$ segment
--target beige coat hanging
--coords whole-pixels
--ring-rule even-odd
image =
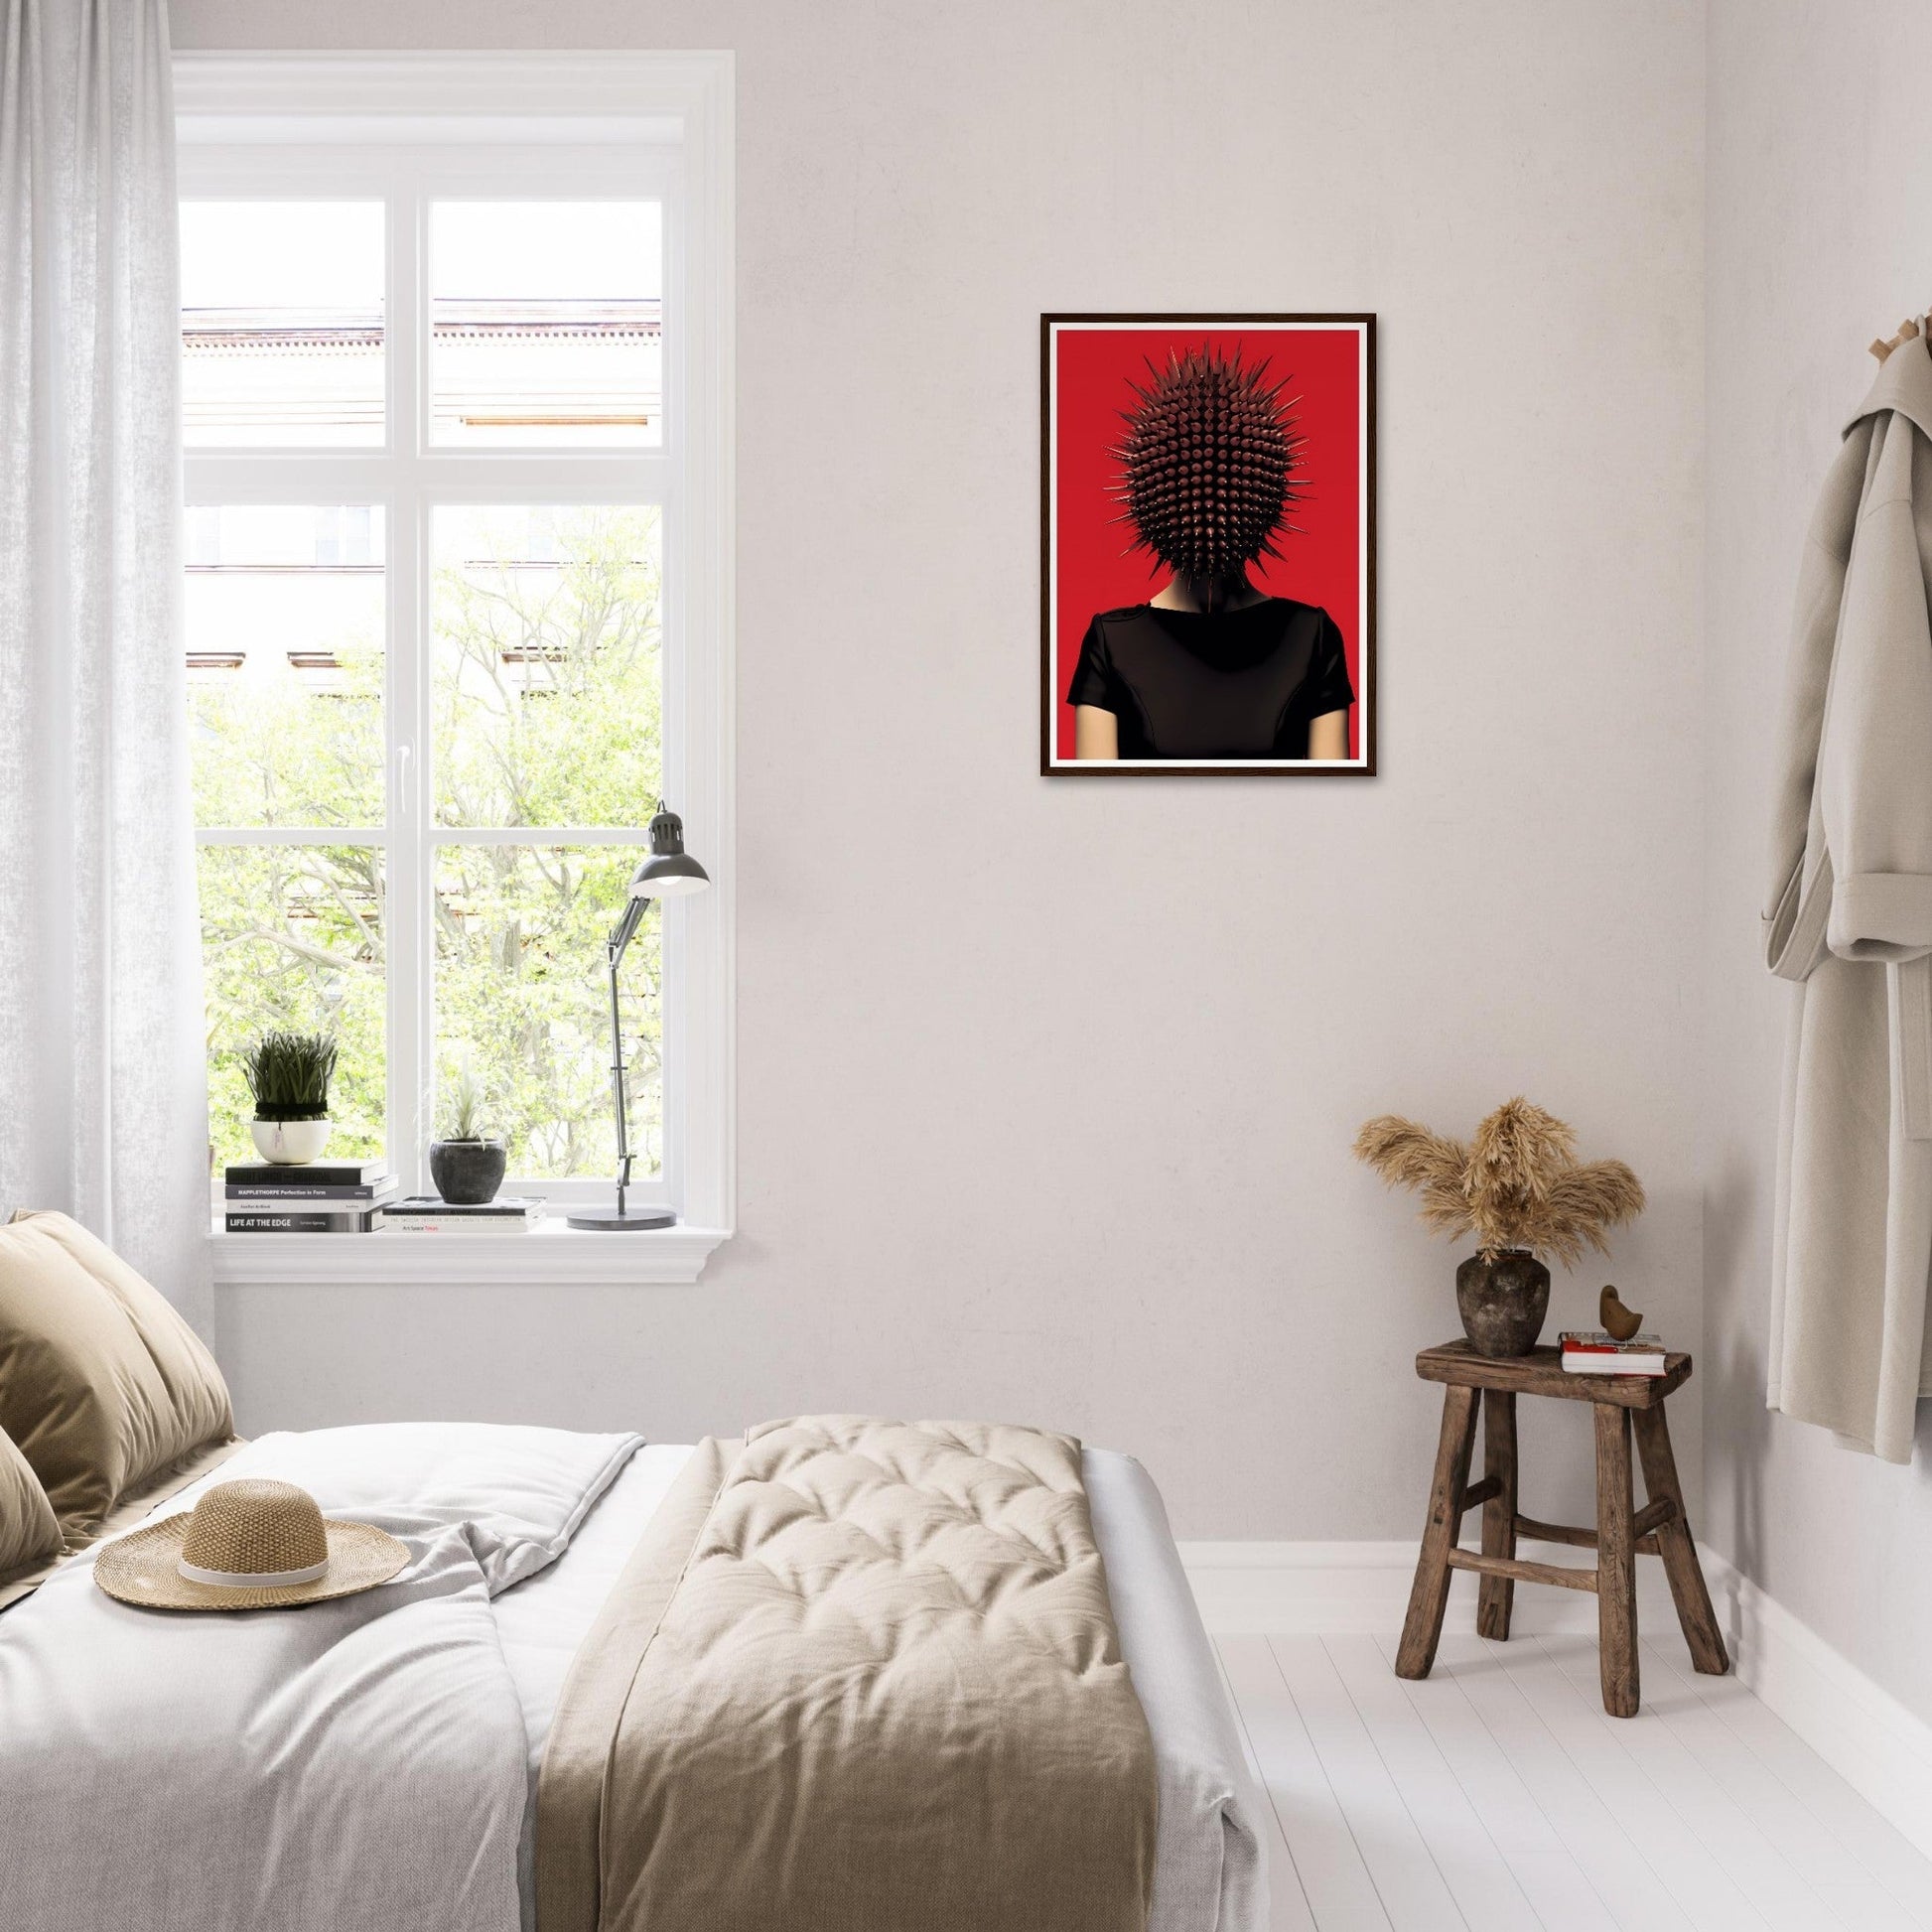
[[[1925,1389],[1927,1283],[1932,1253],[1932,648],[1926,590],[1932,578],[1932,361],[1925,339],[1911,338],[1887,356],[1832,467],[1806,542],[1780,743],[1765,949],[1772,972],[1800,983],[1788,1037],[1780,1124],[1768,1405],[1892,1461],[1910,1459],[1916,1399]]]

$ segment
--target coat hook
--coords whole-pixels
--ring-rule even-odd
[[[1908,316],[1891,339],[1875,339],[1868,346],[1868,351],[1882,364],[1891,352],[1905,341],[1917,339],[1921,334],[1921,323],[1919,318]]]

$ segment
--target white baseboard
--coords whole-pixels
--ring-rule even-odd
[[[1932,1727],[1718,1554],[1701,1547],[1706,1576],[1740,1680],[1925,1856],[1932,1857]],[[1212,1634],[1394,1634],[1402,1624],[1418,1552],[1417,1542],[1398,1540],[1346,1542],[1186,1542],[1178,1546],[1204,1621]],[[1589,1593],[1527,1586],[1516,1592],[1512,1625],[1523,1634],[1594,1633],[1596,1603]],[[1644,1558],[1638,1569],[1639,1623],[1650,1632],[1676,1633],[1675,1615],[1660,1563]],[[1452,1581],[1447,1628],[1473,1630],[1475,1578],[1460,1572]],[[1520,1554],[1540,1562],[1588,1562],[1584,1551],[1524,1542]]]
[[[1932,1727],[1720,1555],[1701,1546],[1706,1575],[1741,1681],[1921,1852],[1932,1858]]]
[[[1417,1541],[1345,1542],[1184,1542],[1178,1548],[1206,1627],[1213,1634],[1394,1634],[1403,1622],[1418,1556]],[[1515,1594],[1512,1625],[1529,1635],[1595,1631],[1597,1607],[1592,1593],[1525,1585]],[[1655,1560],[1639,1560],[1638,1582],[1639,1621],[1674,1617],[1666,1585]],[[1452,1578],[1447,1627],[1473,1631],[1477,1580],[1465,1571]],[[1528,1560],[1588,1566],[1588,1552],[1524,1540],[1518,1553]]]

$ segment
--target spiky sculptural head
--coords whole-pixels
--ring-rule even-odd
[[[1225,356],[1205,347],[1172,354],[1164,371],[1150,364],[1148,385],[1132,384],[1139,402],[1122,414],[1127,431],[1110,453],[1121,466],[1122,518],[1157,562],[1187,578],[1224,582],[1264,555],[1278,556],[1274,541],[1302,493],[1299,484],[1301,438],[1282,394],[1287,381],[1267,382],[1267,365],[1246,366],[1237,350]]]

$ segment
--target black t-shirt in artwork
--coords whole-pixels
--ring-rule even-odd
[[[1311,721],[1354,702],[1340,631],[1324,610],[1290,600],[1272,597],[1252,606],[1213,613],[1182,612],[1143,605],[1101,613],[1090,623],[1067,695],[1068,704],[1093,706],[1116,714],[1120,759],[1307,759]]]

